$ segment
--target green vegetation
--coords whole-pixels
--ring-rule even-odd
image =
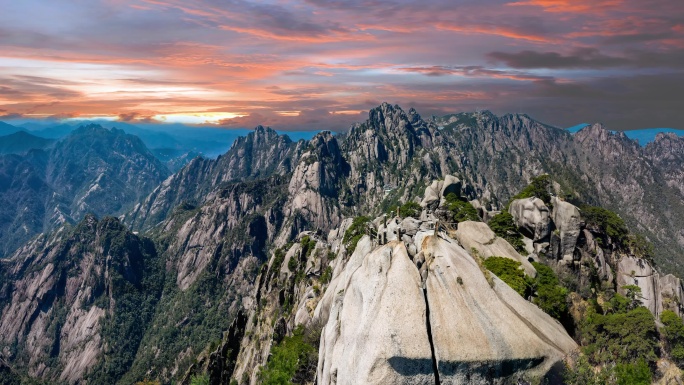
[[[286,249],[284,248],[279,248],[275,250],[273,260],[271,267],[271,271],[273,272],[277,272],[281,267],[286,255]]]
[[[210,380],[208,375],[206,374],[202,374],[204,375],[199,375],[191,377],[190,385],[208,385],[210,384]]]
[[[536,295],[533,301],[537,305],[548,314],[557,319],[562,321],[568,318],[568,308],[566,299],[568,294],[566,289],[562,287],[558,278],[551,268],[541,263],[532,262],[532,264],[537,271],[537,275],[534,280],[534,287]]]
[[[109,348],[104,357],[90,373],[87,382],[98,383],[107,383],[120,378],[127,373],[135,358],[140,343],[154,315],[156,303],[164,281],[164,272],[161,259],[157,257],[152,243],[146,239],[140,240],[128,232],[120,222],[113,218],[104,218],[100,223],[103,251],[101,256],[103,264],[109,264],[109,289],[114,300],[111,304],[104,289],[99,287],[103,282],[96,285],[95,289],[105,300],[95,301],[114,311],[107,314],[102,325],[101,333]]]
[[[449,193],[446,197],[447,209],[452,220],[456,222],[471,221],[479,221],[480,219],[478,215],[477,210],[466,200],[457,196],[457,195],[453,193]]]
[[[355,217],[350,227],[347,229],[343,238],[343,241],[346,247],[348,254],[352,254],[354,251],[358,242],[366,233],[368,226],[369,221],[370,223],[370,218],[365,216]]]
[[[542,175],[537,177],[533,178],[529,185],[523,189],[520,193],[512,197],[510,201],[517,199],[523,199],[527,198],[536,197],[542,200],[545,204],[549,205],[551,202],[551,196],[550,191],[552,187],[551,183],[551,179],[549,175]]]
[[[525,276],[524,272],[521,268],[521,263],[508,258],[492,256],[484,260],[484,266],[490,271],[507,284],[522,296],[524,297],[529,293],[531,284],[530,279]]]
[[[413,201],[409,201],[400,206],[395,205],[390,208],[387,213],[390,216],[395,216],[398,212],[400,217],[405,218],[409,217],[418,218],[422,210],[421,205]]]
[[[303,236],[300,242],[302,246],[302,258],[303,260],[307,260],[315,248],[315,247],[317,243],[315,239],[312,239],[308,236]]]
[[[574,368],[567,368],[564,377],[564,383],[567,385],[650,385],[652,381],[652,375],[648,364],[642,359],[631,363],[609,364],[598,368],[591,365],[585,356],[581,356]]]
[[[666,342],[666,348],[668,351],[672,360],[680,367],[684,364],[684,323],[680,317],[674,312],[670,310],[666,310],[661,313],[660,319],[664,326],[661,331]]]
[[[590,309],[580,325],[580,333],[585,346],[584,353],[588,356],[590,363],[597,365],[606,363],[627,364],[632,363],[638,360],[643,360],[650,365],[657,361],[658,341],[658,334],[654,319],[649,310],[642,306],[633,308],[630,300],[617,293],[607,304],[602,307],[598,305]]]
[[[277,346],[273,347],[270,357],[265,367],[260,370],[260,383],[266,385],[279,385],[302,384],[314,377],[318,358],[318,354],[317,349],[320,336],[320,330],[306,330],[300,325],[294,332],[292,336],[285,337]]]
[[[288,262],[288,268],[291,272],[295,272],[298,266],[298,261],[295,255],[293,255]]]
[[[616,385],[650,385],[652,381],[652,375],[648,364],[642,359],[640,359],[635,362],[627,363],[621,363],[616,365],[615,369]]]
[[[581,214],[588,227],[598,227],[604,229],[607,235],[617,244],[624,245],[627,240],[627,237],[629,232],[625,223],[617,214],[609,210],[599,207],[585,205],[581,205]]]
[[[320,280],[321,284],[325,284],[329,283],[332,277],[332,267],[328,266],[328,268],[327,266],[321,275]]]
[[[523,255],[527,255],[522,238],[523,238],[522,234],[519,232],[517,227],[514,222],[512,215],[506,211],[504,211],[491,218],[488,224],[492,231],[498,236],[509,242],[517,251]]]
[[[647,260],[653,265],[655,264],[654,257],[655,259],[655,252],[653,244],[640,234],[629,234],[628,241],[628,245],[632,253],[637,256]]]
[[[655,321],[649,310],[640,305],[638,298],[639,291],[632,286],[626,286],[627,297],[617,294],[607,301],[598,301],[592,298],[586,313],[578,326],[578,339],[582,346],[582,353],[575,367],[566,369],[565,382],[569,385],[592,384],[626,385],[631,384],[647,385],[652,383],[652,372],[659,354],[659,336]],[[662,319],[665,326],[662,331],[669,346],[680,347],[684,333],[684,325],[681,319],[672,312],[664,311]]]
[[[317,242],[315,239],[313,239],[307,235],[302,237],[300,241],[301,249],[301,254],[296,254],[292,256],[288,262],[288,268],[291,272],[295,272],[299,267],[301,263],[305,263],[315,249]],[[299,257],[296,256],[299,255]]]

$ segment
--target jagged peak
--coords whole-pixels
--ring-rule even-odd
[[[681,137],[675,133],[671,132],[660,132],[656,134],[656,136],[654,142],[660,142],[676,140],[683,140],[684,142],[684,137]]]
[[[70,133],[70,136],[74,136],[78,134],[86,133],[91,132],[112,132],[114,131],[108,129],[97,123],[91,123],[87,124],[81,125]],[[119,131],[121,130],[116,130]]]
[[[321,131],[314,136],[309,142],[313,152],[325,157],[330,156],[337,158],[341,156],[339,148],[339,144],[335,136],[329,131]]]
[[[384,102],[380,106],[372,108],[369,112],[368,119],[362,123],[352,125],[349,132],[351,134],[360,133],[367,130],[373,130],[377,132],[383,132],[388,133],[392,131],[396,131],[401,127],[400,131],[413,131],[412,125],[419,120],[413,122],[402,108],[398,105],[394,105]],[[421,118],[414,110],[412,111],[416,114],[411,116]],[[386,123],[391,122],[391,124]]]
[[[283,134],[282,135],[277,132],[270,127],[264,127],[263,125],[259,125],[254,128],[254,130],[245,136],[239,136],[233,143],[230,148],[231,149],[242,146],[248,142],[255,143],[270,144],[274,141],[281,140],[288,144],[292,143],[292,140],[287,135]]]
[[[269,126],[265,127],[262,125],[258,125],[254,128],[253,132],[256,134],[277,134],[278,133]]]

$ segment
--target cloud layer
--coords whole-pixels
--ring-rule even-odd
[[[150,0],[51,1],[28,0],[6,4],[0,16],[0,119],[27,117],[115,117],[123,121],[148,122],[181,119],[240,127],[267,124],[283,130],[318,129],[344,130],[370,108],[383,101],[416,107],[424,115],[488,108],[498,113],[524,112],[554,125],[570,126],[579,122],[601,121],[616,129],[655,127],[683,128],[677,116],[684,98],[684,21],[684,7],[670,0],[574,0],[476,1],[428,0],[420,2],[402,0]]]

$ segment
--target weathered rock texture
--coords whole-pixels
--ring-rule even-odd
[[[536,242],[546,239],[549,235],[551,230],[550,213],[548,208],[541,199],[534,197],[530,198],[513,200],[510,204],[509,211],[515,219],[516,224],[523,234]]]
[[[418,233],[415,237],[419,252],[412,263],[405,242],[394,240],[361,257],[356,253],[336,282],[330,286],[324,297],[333,297],[331,302],[321,301],[319,307],[330,305],[330,312],[321,339],[317,380],[319,384],[383,384],[387,383],[434,384],[438,378],[441,384],[501,384],[523,379],[530,380],[544,378],[576,345],[560,324],[496,278],[490,284],[476,261],[452,239]]]
[[[340,291],[347,287],[377,243],[402,242],[420,277],[420,287],[439,287],[430,274],[453,268],[437,263],[422,247],[435,230],[426,224],[440,215],[426,210],[419,221],[402,218],[374,221],[382,236],[360,241],[354,254],[348,255],[343,238],[351,217],[380,215],[396,204],[414,200],[429,186],[425,207],[437,206],[450,191],[473,202],[484,219],[503,209],[503,204],[536,176],[548,172],[558,183],[557,189],[580,201],[612,209],[656,244],[656,258],[663,271],[684,271],[680,256],[684,251],[682,166],[682,139],[663,134],[645,148],[596,124],[573,135],[520,114],[497,116],[488,112],[458,114],[436,119],[424,119],[413,109],[407,111],[385,103],[370,111],[367,119],[340,136],[322,132],[309,141],[294,142],[262,127],[235,143],[229,152],[215,160],[196,158],[160,185],[155,165],[134,154],[120,159],[121,151],[109,151],[104,158],[121,165],[99,179],[102,162],[91,158],[95,171],[83,191],[62,170],[50,169],[51,180],[64,181],[65,191],[75,192],[78,212],[97,206],[98,199],[81,199],[80,191],[95,197],[126,182],[126,197],[149,192],[138,184],[143,179],[158,187],[127,213],[123,222],[155,239],[164,277],[164,288],[145,335],[127,338],[142,343],[126,350],[134,359],[121,383],[133,383],[144,378],[158,378],[165,382],[182,379],[195,358],[206,350],[206,367],[221,367],[221,379],[230,371],[216,362],[227,357],[222,351],[206,349],[208,342],[220,339],[241,311],[249,316],[231,379],[257,384],[259,367],[267,362],[270,350],[299,323],[309,325],[327,319]],[[577,223],[577,209],[557,201],[548,217],[553,223],[548,246],[543,240],[546,229],[543,207],[520,211],[521,225],[527,228],[537,258],[553,265],[557,259],[574,262],[553,267],[572,269],[578,279],[588,281],[596,271],[601,284],[616,289],[617,263],[627,255],[604,236]],[[7,207],[30,207],[26,215],[15,210],[0,219],[19,230],[68,221],[65,208],[74,202],[44,205],[52,187],[41,178],[21,177],[0,185],[0,216]],[[41,361],[43,368],[7,347],[7,362],[19,371],[28,368],[39,377],[56,379],[69,364],[69,373],[77,373],[92,356],[89,352],[57,359]],[[38,151],[19,158],[0,158],[0,182],[7,180],[4,175],[32,175],[50,165],[48,153]],[[49,320],[38,310],[35,320],[48,330],[81,327],[117,314],[104,305],[104,317],[87,305],[69,319]],[[528,263],[500,239],[471,233],[460,240],[484,256],[503,255],[521,261],[530,274]],[[10,274],[0,270],[0,297],[14,309],[38,309],[47,297],[11,298],[9,287],[39,270],[28,270],[21,276]],[[479,373],[471,363],[452,370],[446,363],[462,359],[448,347],[433,346],[442,355],[445,377]],[[681,285],[675,280],[660,277],[654,298],[681,298]],[[459,275],[465,287],[439,283],[464,299],[494,298],[488,289],[474,297],[468,291],[468,277]],[[19,348],[29,352],[40,339],[29,340],[17,329],[9,329]],[[515,342],[484,333],[490,346],[510,346],[513,353],[524,353]],[[75,338],[63,340],[72,351],[96,344],[95,337],[88,341]],[[545,359],[533,369],[521,371],[533,375],[542,370],[552,353],[534,342]],[[308,253],[299,235],[308,233],[316,246]],[[17,260],[27,260],[31,245],[19,252]],[[106,203],[117,210],[123,196],[116,194],[117,199]],[[506,293],[494,285],[495,296],[502,302]],[[273,250],[294,242],[280,257]],[[431,378],[414,370],[406,378]],[[500,350],[489,350],[494,360],[501,360]],[[412,361],[398,361],[401,368],[413,367]],[[137,148],[131,138],[118,142]],[[119,147],[96,145],[98,151]],[[366,305],[344,295],[342,299]],[[68,356],[60,346],[58,357]],[[109,189],[98,190],[92,181]],[[370,294],[370,287],[356,292]],[[10,190],[23,193],[1,195]],[[38,294],[42,285],[33,283]]]
[[[73,230],[50,239],[43,237],[32,242],[16,253],[8,260],[0,260],[0,268],[7,271],[4,284],[0,288],[0,353],[7,361],[24,355],[29,359],[19,364],[30,376],[52,381],[62,381],[73,384],[98,371],[106,377],[109,373],[97,364],[103,359],[120,360],[120,343],[115,336],[102,330],[107,327],[131,327],[117,317],[126,317],[138,327],[140,334],[126,336],[138,344],[149,321],[144,314],[151,311],[161,286],[149,287],[145,281],[147,276],[156,272],[152,266],[156,258],[154,247],[149,240],[141,239],[127,231],[116,219],[110,218],[99,221],[89,215]],[[130,311],[129,306],[135,306],[140,313],[134,315],[121,313]],[[56,360],[60,365],[46,365],[51,360]]]
[[[455,236],[461,246],[467,250],[474,249],[479,255],[485,259],[493,256],[503,257],[511,259],[521,263],[527,275],[533,277],[536,275],[536,271],[527,258],[521,255],[505,240],[499,237],[483,222],[468,221],[459,223]]]
[[[641,289],[640,298],[642,304],[649,309],[654,316],[659,318],[663,310],[672,310],[681,316],[684,309],[682,306],[684,298],[682,294],[682,284],[680,279],[670,274],[666,275],[661,275],[645,260],[632,257],[624,257],[618,262],[617,277],[617,284],[621,294],[626,294],[625,286],[630,285],[636,285]]]

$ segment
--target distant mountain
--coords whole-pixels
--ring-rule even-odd
[[[272,129],[259,126],[246,137],[238,138],[227,153],[215,159],[195,158],[156,189],[130,212],[125,215],[125,223],[137,230],[148,229],[163,221],[182,202],[200,206],[206,199],[212,198],[211,192],[231,182],[244,181],[267,177],[273,174],[286,175],[292,171],[305,147],[305,141],[293,142],[286,135],[279,135]]]
[[[4,136],[12,134],[16,132],[24,130],[23,128],[17,127],[0,121],[0,136]]]
[[[12,134],[4,136],[0,136],[0,154],[20,154],[32,149],[45,149],[51,145],[56,141],[49,139],[47,139],[30,134],[25,131],[19,131]]]
[[[622,131],[630,139],[638,141],[641,146],[645,146],[649,143],[655,141],[658,134],[665,133],[672,133],[680,137],[684,137],[684,129],[660,128],[651,128],[647,129],[643,129]],[[571,133],[576,133],[588,126],[591,126],[588,124],[580,124],[566,129]],[[616,131],[612,131],[610,132],[616,133]]]
[[[0,155],[0,257],[7,255],[36,234],[53,229],[63,224],[80,220],[86,213],[118,215],[124,212],[145,196],[168,176],[169,172],[165,166],[157,160],[139,139],[120,130],[109,130],[97,125],[81,126],[49,149],[30,150],[24,155]]]

